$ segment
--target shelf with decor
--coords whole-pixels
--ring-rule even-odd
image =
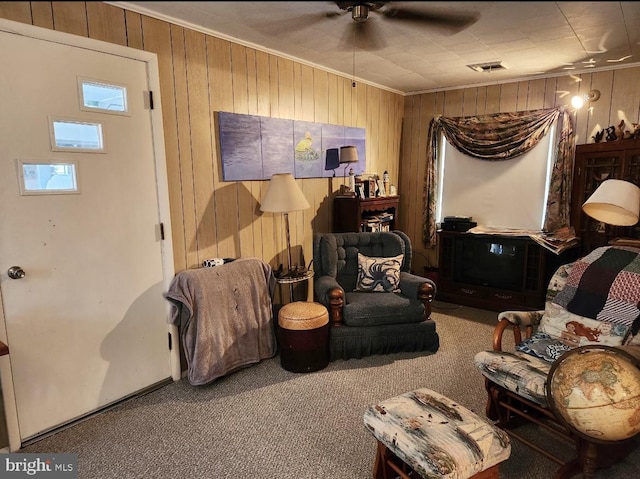
[[[364,198],[354,197],[335,197],[333,200],[333,232],[339,233],[346,232],[385,231],[391,231],[395,229],[397,212],[399,203],[399,196]]]
[[[619,237],[640,239],[640,229],[636,226],[627,227],[607,225],[590,217],[583,212],[582,205],[606,179],[614,179],[625,180],[640,186],[640,139],[624,139],[612,141],[580,145],[576,146],[571,204],[571,226],[575,228],[575,233],[581,240],[583,254],[587,254],[597,247],[606,245],[615,238]]]

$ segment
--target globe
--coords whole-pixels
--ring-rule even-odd
[[[619,348],[604,346],[582,346],[566,353],[554,363],[547,379],[547,396],[549,404],[556,414],[561,416],[568,426],[587,438],[603,441],[621,441],[632,437],[640,431],[640,361],[634,356]]]

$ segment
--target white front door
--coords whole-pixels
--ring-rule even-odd
[[[149,63],[119,54],[131,50],[113,45],[118,54],[101,52],[103,42],[78,46],[69,36],[31,27],[38,38],[14,33],[13,21],[0,24],[0,190],[0,288],[2,303],[0,314],[5,329],[0,336],[9,346],[10,378],[3,377],[5,391],[13,389],[17,422],[21,442],[95,411],[171,376],[171,358],[168,346],[167,303],[162,294],[174,272],[163,251],[168,244],[161,239],[161,222],[169,233],[164,156],[157,153],[163,136],[149,106]],[[83,107],[79,78],[120,87],[126,92],[127,113],[115,114]],[[87,144],[75,145],[64,130],[57,133],[65,147],[53,146],[51,123],[55,120],[92,125],[102,130],[104,147],[102,152],[84,151]],[[69,181],[62,181],[62,190],[47,190],[42,175],[51,163],[51,173],[76,174],[77,191],[68,194]],[[24,278],[8,272],[13,265],[24,270]]]

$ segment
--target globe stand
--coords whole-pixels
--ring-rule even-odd
[[[568,378],[572,376],[566,370],[568,364],[579,363],[571,365],[575,370],[588,371],[588,364],[584,360],[591,353],[597,353],[605,355],[598,363],[602,368],[608,356],[613,361],[625,363],[633,372],[633,368],[640,368],[640,360],[637,352],[629,353],[621,347],[599,346],[581,346],[573,349],[562,355],[552,366],[548,374],[546,386],[548,404],[553,414],[562,425],[574,436],[578,454],[575,459],[563,465],[556,473],[556,477],[571,477],[581,471],[584,478],[594,478],[596,469],[610,467],[626,457],[636,445],[635,437],[640,431],[640,424],[635,427],[622,431],[613,431],[614,440],[605,439],[611,431],[603,433],[606,428],[606,419],[602,424],[602,430],[591,429],[585,430],[584,424],[578,423],[575,417],[567,413],[567,406],[561,401],[562,391],[566,392],[573,387],[573,383]],[[640,401],[637,395],[623,400],[634,402]],[[587,402],[595,395],[586,396]],[[572,383],[568,388],[566,382]],[[638,378],[630,378],[632,382]],[[594,409],[599,407],[594,405]],[[600,432],[599,436],[595,435]]]

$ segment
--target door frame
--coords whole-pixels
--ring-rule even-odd
[[[161,100],[159,70],[157,54],[89,38],[0,18],[0,31],[24,36],[32,38],[124,57],[145,62],[149,88],[153,93],[153,108],[150,112],[152,131],[159,219],[163,226],[164,239],[161,244],[164,290],[167,290],[175,274],[173,256],[173,246],[171,233],[170,210]],[[0,357],[0,375],[10,451],[18,451],[22,445],[18,423],[18,418],[11,366],[11,346],[8,341],[2,298],[2,291],[0,287],[0,340],[9,346],[9,354]],[[174,382],[181,379],[179,348],[173,346],[170,352],[171,375]],[[177,345],[178,328],[170,323],[170,305],[168,301],[166,305],[167,330],[173,339],[172,344]],[[8,274],[0,270],[1,275]]]

